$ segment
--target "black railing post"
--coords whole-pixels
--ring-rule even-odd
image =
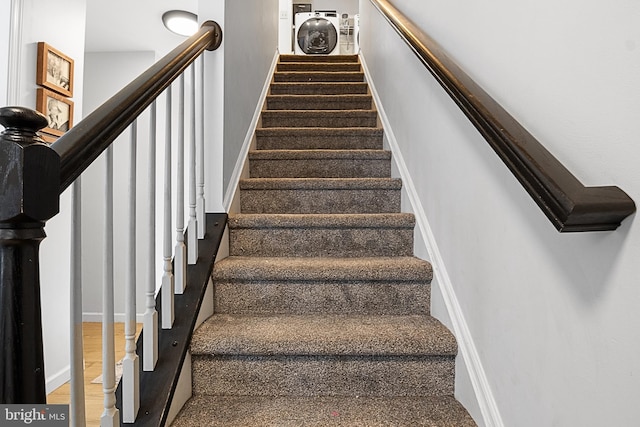
[[[0,124],[6,128],[0,136],[0,369],[0,404],[46,403],[40,295],[39,256],[39,243],[45,237],[44,226],[46,221],[59,212],[60,172],[60,160],[58,154],[40,140],[37,131],[47,126],[47,119],[40,113],[21,107],[0,108]]]

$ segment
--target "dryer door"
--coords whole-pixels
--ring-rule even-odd
[[[338,35],[335,26],[328,20],[324,18],[310,18],[301,25],[297,34],[297,42],[301,50],[306,54],[329,54],[336,48],[338,41]]]

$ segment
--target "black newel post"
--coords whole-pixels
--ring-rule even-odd
[[[19,107],[0,108],[0,123],[5,129],[0,136],[0,368],[0,403],[46,403],[41,316],[39,262],[39,243],[45,237],[44,226],[46,221],[59,212],[60,160],[58,155],[40,139],[36,132],[47,125],[46,117],[35,111]]]

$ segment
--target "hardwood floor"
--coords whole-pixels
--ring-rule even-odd
[[[100,420],[103,410],[103,403],[104,397],[101,383],[91,383],[94,379],[102,374],[102,350],[101,323],[83,323],[84,362],[85,366],[84,376],[85,382],[85,400],[86,422],[87,427],[100,427]],[[70,404],[70,387],[68,382],[52,392],[47,397],[47,402],[51,404]],[[124,356],[124,323],[116,323],[114,327],[115,333],[115,360],[118,361]],[[137,330],[138,335],[142,325],[138,325]]]

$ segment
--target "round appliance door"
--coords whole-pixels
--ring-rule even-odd
[[[328,20],[324,18],[311,18],[304,22],[300,27],[297,36],[297,42],[301,50],[306,54],[329,54],[336,48],[338,41],[338,35],[335,26]]]

